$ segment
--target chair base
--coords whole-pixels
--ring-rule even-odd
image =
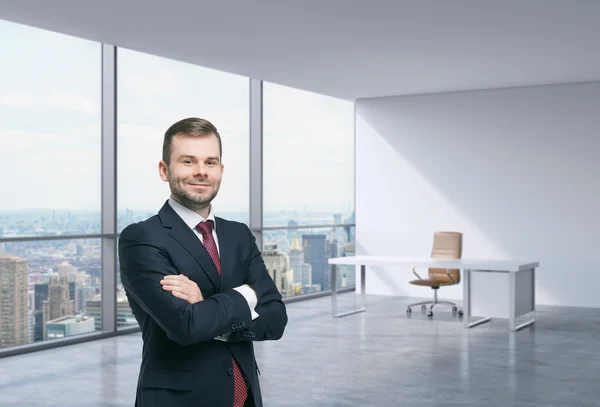
[[[426,314],[430,317],[434,316],[433,315],[433,309],[436,304],[442,304],[447,305],[452,307],[452,311],[453,315],[459,314],[458,315],[463,317],[463,311],[458,309],[458,307],[454,302],[444,301],[438,300],[437,292],[438,288],[433,288],[434,292],[434,299],[429,301],[424,301],[408,305],[406,311],[409,315],[412,311],[412,307],[422,305],[422,311],[427,311],[427,305],[430,305],[429,310]]]

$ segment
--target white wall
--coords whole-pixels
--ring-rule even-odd
[[[537,303],[542,304],[600,307],[600,82],[582,84],[533,87],[360,100],[357,104],[356,188],[357,254],[429,256],[434,230],[452,230],[464,232],[463,257],[492,258],[524,258],[541,261],[537,277]],[[431,289],[409,285],[410,271],[391,267],[370,269],[367,276],[367,293],[388,295],[431,296]],[[462,299],[462,291],[459,286],[440,290],[440,297]]]

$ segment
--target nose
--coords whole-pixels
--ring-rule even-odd
[[[206,170],[206,166],[202,163],[198,163],[194,168],[194,176],[206,176],[207,172]]]

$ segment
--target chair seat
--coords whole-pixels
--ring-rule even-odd
[[[418,280],[414,280],[410,281],[410,284],[422,286],[426,286],[434,288],[438,288],[441,286],[454,285],[454,283],[437,280],[425,279],[416,279]]]

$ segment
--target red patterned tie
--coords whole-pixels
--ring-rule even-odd
[[[214,263],[219,274],[221,274],[221,269],[220,260],[216,244],[212,235],[213,223],[212,219],[205,222],[202,222],[197,225],[197,228],[200,232],[203,239],[203,243]],[[233,358],[234,384],[234,407],[243,407],[245,401],[247,397],[247,391],[245,381],[237,362]]]

